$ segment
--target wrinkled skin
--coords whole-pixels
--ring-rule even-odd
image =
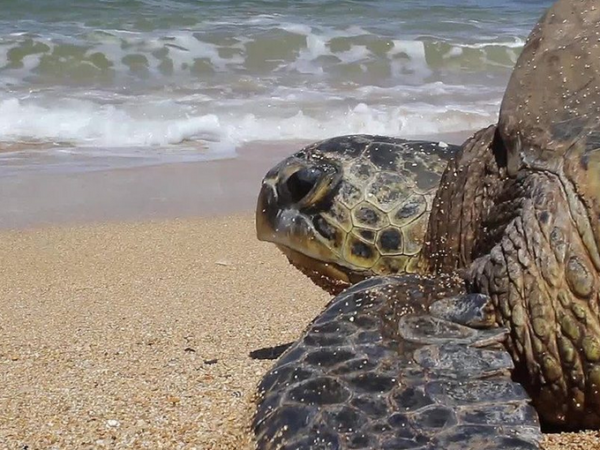
[[[469,140],[444,175],[433,208],[424,256],[433,271],[438,273],[464,267],[468,268],[467,280],[472,290],[490,295],[496,307],[497,322],[511,330],[507,346],[517,365],[517,376],[526,386],[542,419],[548,423],[571,428],[600,426],[600,311],[599,298],[600,182],[600,44],[600,8],[595,8],[593,1],[558,2],[535,27],[511,77],[502,106],[497,130],[490,129]],[[471,193],[472,200],[460,201],[460,192]]]
[[[463,281],[445,287],[449,296],[459,293],[479,293],[489,300],[488,319],[509,333],[502,343],[514,362],[513,378],[525,387],[543,423],[564,428],[600,428],[600,308],[598,295],[600,284],[600,121],[600,9],[593,0],[560,0],[547,12],[534,29],[515,68],[502,103],[498,125],[482,130],[469,139],[447,166],[433,202],[423,248],[415,267],[425,278],[419,281],[404,275],[393,279],[405,288],[354,294],[351,301],[343,294],[331,303],[342,307],[338,314],[345,314],[352,303],[360,315],[373,296],[388,298],[387,308],[422,317],[431,317],[434,300],[421,300],[423,311],[402,310],[423,292],[437,291],[441,277],[457,273]],[[406,362],[396,368],[400,380],[413,373],[417,349],[406,347],[407,335],[385,335],[386,328],[402,324],[402,316],[381,314],[369,315],[380,335],[367,342],[376,348],[396,348],[391,357]],[[464,428],[451,442],[468,442],[467,448],[538,448],[535,437],[523,442],[487,441],[493,420],[488,416],[477,428]],[[410,422],[415,435],[396,445],[402,448],[443,448],[448,439],[449,422],[434,434],[422,421]],[[307,438],[322,429],[339,448],[351,448],[349,438],[331,431],[319,415],[312,417],[311,428],[293,423],[294,439]],[[276,417],[289,397],[274,388],[270,412],[259,409],[256,432],[262,433],[271,426],[268,417]],[[290,349],[274,372],[304,360]],[[334,323],[343,323],[329,308],[308,330],[305,339],[326,316]],[[435,332],[423,332],[418,345],[428,345]],[[335,349],[352,345],[344,336],[337,344],[326,344]],[[321,369],[324,377],[334,377],[334,369]],[[509,399],[503,395],[496,406],[504,408]],[[467,363],[480,361],[482,356],[467,357]],[[431,376],[430,371],[417,372],[417,378]],[[401,403],[387,414],[395,414],[405,406]],[[359,324],[358,334],[371,330]],[[376,434],[363,433],[371,439],[379,439]],[[295,386],[299,381],[287,380],[288,386]],[[381,448],[367,444],[355,448]],[[390,393],[380,384],[382,396]]]

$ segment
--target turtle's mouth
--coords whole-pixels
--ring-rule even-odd
[[[323,262],[282,245],[276,245],[286,256],[290,263],[310,279],[318,286],[333,295],[337,295],[348,287],[368,277],[357,272],[351,272],[335,263]]]
[[[326,239],[315,229],[314,218],[318,211],[326,209],[339,181],[340,174],[334,171],[316,170],[313,164],[291,157],[272,169],[264,178],[258,198],[256,213],[256,230],[258,239],[289,248],[318,260],[329,262],[337,262],[340,258],[324,240]]]

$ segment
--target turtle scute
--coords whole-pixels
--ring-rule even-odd
[[[357,284],[335,298],[328,307],[309,327],[302,338],[288,350],[265,377],[259,388],[261,396],[253,425],[259,450],[370,449],[471,449],[475,450],[536,449],[541,438],[537,416],[524,389],[510,379],[512,360],[502,345],[507,330],[496,328],[471,328],[428,313],[428,306],[440,303],[439,307],[431,307],[441,315],[463,318],[465,323],[487,310],[485,306],[490,300],[484,296],[468,312],[460,284],[452,285],[453,280],[406,275],[401,277],[380,277]]]

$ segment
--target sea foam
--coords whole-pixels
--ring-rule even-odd
[[[426,5],[416,2],[315,2],[301,3],[262,2],[258,12],[255,2],[220,2],[183,0],[164,2],[145,0],[113,8],[110,1],[68,0],[33,11],[16,2],[0,20],[0,156],[3,164],[18,165],[34,154],[63,161],[76,154],[79,160],[107,156],[159,161],[216,159],[235,155],[235,149],[248,142],[267,140],[315,140],[348,133],[371,133],[409,137],[477,129],[495,121],[508,77],[528,33],[542,6],[482,2],[462,7],[449,0],[434,0]],[[35,143],[28,156],[27,143]]]

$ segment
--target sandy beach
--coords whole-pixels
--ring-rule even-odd
[[[293,341],[328,300],[328,296],[295,271],[274,247],[255,241],[252,215],[231,217],[77,226],[46,227],[21,231],[4,231],[0,237],[0,318],[0,449],[150,448],[155,449],[252,449],[251,434],[247,428],[252,412],[252,398],[256,384],[272,362],[251,360],[248,355],[251,350]],[[549,436],[544,449],[600,449],[598,433]]]
[[[240,449],[250,436],[244,427],[250,415],[251,398],[255,385],[271,363],[249,359],[250,350],[294,340],[307,322],[326,304],[327,296],[289,268],[274,248],[253,241],[252,217],[39,229],[31,232],[4,232],[0,254],[0,312],[1,322],[0,359],[2,379],[0,391],[0,448],[18,449],[77,448],[159,448]]]
[[[274,361],[251,359],[251,351],[294,342],[331,297],[294,269],[273,245],[259,242],[255,237],[254,208],[262,176],[277,162],[306,143],[342,134],[365,133],[459,143],[479,129],[497,121],[499,109],[513,68],[541,64],[540,80],[561,81],[563,90],[581,78],[574,70],[564,74],[551,58],[518,59],[530,31],[551,0],[389,2],[384,0],[287,2],[63,0],[59,2],[7,1],[0,19],[0,355],[0,450],[162,449],[169,450],[256,450],[251,427],[257,385]],[[528,132],[526,116],[542,105],[533,133],[540,143],[539,125],[550,110],[527,77],[517,77],[508,98],[527,99],[514,110],[517,127],[502,139]],[[545,435],[543,450],[600,450],[600,431]],[[572,32],[567,21],[556,26],[568,51],[593,23],[576,18],[583,31]],[[583,109],[565,95],[549,103],[575,113]],[[526,159],[536,152],[516,144]],[[556,139],[564,130],[560,126],[550,134]]]

